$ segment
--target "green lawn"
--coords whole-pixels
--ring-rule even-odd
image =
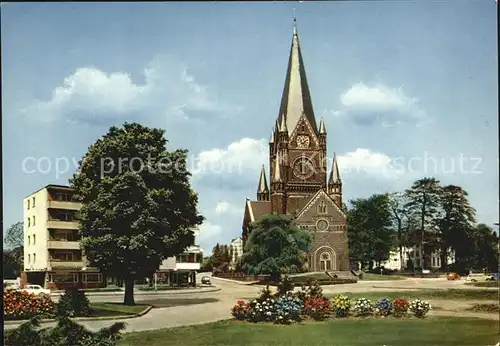
[[[404,291],[396,292],[398,291],[380,292],[366,292],[342,293],[354,298],[366,298],[372,301],[376,301],[379,299],[384,297],[389,298],[403,297],[409,299],[434,299],[453,300],[457,299],[466,300],[497,300],[497,291],[476,289],[449,289],[447,290],[426,290]],[[333,293],[328,296],[332,297]]]
[[[92,314],[92,317],[97,316],[106,316],[127,315],[133,315],[141,312],[146,309],[149,305],[142,302],[139,304],[132,306],[128,306],[121,303],[95,302],[97,303],[91,303],[91,308],[96,312]]]
[[[339,319],[318,323],[295,324],[287,326],[270,324],[255,324],[231,321],[226,321],[196,326],[131,333],[125,333],[123,339],[118,342],[119,346],[132,345],[164,346],[171,345],[187,345],[191,346],[202,345],[277,345],[298,346],[311,345],[348,346],[399,345],[403,346],[464,345],[494,345],[499,341],[500,337],[497,333],[497,321],[474,319],[428,317],[423,320],[411,319],[349,319],[343,320]]]
[[[405,278],[400,276],[394,275],[385,275],[370,273],[365,273],[364,272],[362,281],[376,281],[395,280],[404,280]]]
[[[476,287],[499,287],[499,282],[497,281],[485,281],[483,282],[476,282],[466,283],[466,285],[470,285]]]

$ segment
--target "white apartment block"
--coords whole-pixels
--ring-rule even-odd
[[[230,250],[231,251],[232,250],[231,266],[234,267],[243,254],[243,241],[241,237],[237,237],[239,238],[232,239],[230,245],[229,244]]]
[[[183,253],[176,256],[165,259],[158,270],[157,275],[158,280],[162,283],[175,286],[196,286],[196,275],[202,265],[200,264],[203,258],[203,250],[196,243],[196,239],[199,235],[199,228],[195,228],[192,230],[193,234],[193,241],[191,246],[186,249]]]
[[[413,268],[421,268],[423,263],[423,257],[420,245],[409,248],[403,247],[403,264],[400,260],[399,250],[393,251],[391,252],[387,261],[380,263],[384,268],[392,270],[400,270],[404,269],[408,266],[410,258],[413,263]],[[441,263],[440,251],[439,250],[432,253],[430,257],[431,268],[422,268],[423,269],[429,269],[433,270],[441,268],[444,264]],[[455,262],[455,257],[454,252],[450,249],[448,252],[448,257],[447,264],[449,265]]]
[[[57,185],[48,185],[43,188],[31,194],[23,200],[24,248],[24,271],[22,278],[24,283],[39,284],[48,289],[64,289],[71,286],[82,288],[102,287],[106,285],[103,275],[95,268],[88,268],[80,247],[80,237],[78,233],[79,222],[74,214],[81,208],[81,204],[73,199],[74,190],[67,186]]]

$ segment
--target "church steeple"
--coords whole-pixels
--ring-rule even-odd
[[[342,207],[342,184],[340,176],[338,164],[336,154],[334,153],[333,161],[332,166],[332,170],[331,170],[328,182],[328,193],[334,200],[341,209]]]
[[[312,103],[303,60],[297,30],[294,18],[294,24],[293,35],[285,83],[282,95],[281,104],[279,112],[279,124],[284,116],[288,131],[293,132],[301,116],[304,114],[307,119],[314,130],[317,131],[317,126],[314,114]]]
[[[266,177],[264,165],[262,165],[262,167],[258,186],[257,195],[257,200],[260,201],[268,201],[269,199],[269,190]]]

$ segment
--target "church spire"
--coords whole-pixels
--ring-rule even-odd
[[[303,60],[296,26],[296,21],[294,16],[294,24],[293,35],[288,64],[285,83],[283,91],[279,113],[279,122],[284,116],[288,131],[293,132],[301,116],[304,114],[315,131],[317,130],[317,126],[315,118]]]
[[[341,184],[340,174],[339,171],[336,154],[334,153],[332,166],[332,170],[331,170],[329,179],[328,184],[331,185],[337,184]]]
[[[269,190],[266,177],[264,165],[262,165],[262,167],[258,186],[257,195],[257,199],[260,201],[265,201],[269,199]]]
[[[274,166],[274,170],[272,180],[273,183],[282,182],[280,166],[281,162],[279,154],[279,151],[276,155]]]
[[[324,122],[324,120],[325,119],[321,118],[319,128],[319,134],[326,134],[326,130]]]

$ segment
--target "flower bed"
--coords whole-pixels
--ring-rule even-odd
[[[54,304],[50,297],[50,296],[42,294],[37,296],[38,295],[31,294],[24,291],[18,291],[11,290],[7,291],[4,291],[3,297],[4,301],[4,318],[10,320],[27,319],[36,316],[46,317],[48,318],[54,316]]]
[[[238,320],[254,322],[270,322],[288,324],[306,319],[321,320],[331,318],[366,317],[378,317],[385,318],[391,316],[396,319],[408,316],[409,312],[415,317],[422,318],[432,309],[428,302],[416,299],[409,302],[403,298],[396,298],[392,300],[383,298],[374,303],[364,297],[352,301],[347,295],[339,294],[328,300],[322,294],[321,289],[317,284],[304,287],[298,292],[294,293],[290,291],[271,294],[269,289],[264,289],[259,297],[250,302],[239,300],[231,310],[233,317]]]

